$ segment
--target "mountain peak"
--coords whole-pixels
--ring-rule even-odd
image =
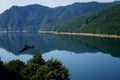
[[[19,6],[13,5],[10,9],[23,8],[49,8],[49,7],[37,4],[29,4],[31,5],[23,6]]]
[[[20,6],[13,5],[10,9],[18,8]]]

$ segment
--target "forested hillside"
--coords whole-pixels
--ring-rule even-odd
[[[113,6],[113,7],[102,10],[88,14],[81,17],[80,15],[80,17],[69,20],[62,22],[51,25],[45,28],[46,27],[40,29],[43,30],[49,30],[53,31],[68,32],[77,32],[92,33],[107,34],[115,34],[119,35],[120,33],[120,5],[115,5],[117,6]]]

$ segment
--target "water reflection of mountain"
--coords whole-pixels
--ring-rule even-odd
[[[76,44],[74,43],[82,45],[81,44],[88,46],[88,47],[102,52],[105,53],[109,54],[115,57],[120,57],[120,39],[110,38],[104,38],[92,37],[78,36],[71,36],[65,35],[67,36],[63,35],[58,35],[60,36],[54,35],[54,37],[57,37],[55,38],[63,41],[67,41],[68,43],[68,41],[73,43]]]
[[[84,53],[89,52],[93,53],[99,51],[104,52],[102,53],[107,53],[111,55],[116,57],[120,57],[120,39],[105,38],[89,37],[77,36],[59,35],[45,34],[41,34],[25,33],[21,34],[19,33],[15,33],[13,34],[6,34],[0,35],[0,48],[3,48],[17,55],[20,54],[33,54],[39,52],[43,53],[48,52],[52,50],[64,50],[73,52],[78,53]],[[35,46],[35,48],[31,49],[28,50],[22,53],[19,53],[19,49],[20,50],[25,46],[23,45],[28,45]]]
[[[96,51],[91,49],[86,46],[79,44],[75,44],[71,42],[67,41],[64,41],[64,38],[63,40],[57,39],[58,37],[51,35],[44,35],[29,33],[22,33],[24,34],[16,33],[8,33],[10,34],[6,34],[0,35],[0,48],[3,48],[10,52],[11,52],[17,55],[20,54],[32,54],[40,52],[43,53],[48,52],[52,50],[62,50],[71,51],[77,53],[92,52],[96,52]],[[21,53],[18,52],[26,45],[35,46],[35,48],[31,49],[29,49]]]

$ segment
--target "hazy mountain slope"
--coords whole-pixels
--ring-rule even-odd
[[[118,4],[118,2],[106,3],[88,2],[90,3],[75,3],[71,5],[61,7],[51,8],[39,5],[30,5],[22,7],[14,6],[10,8],[11,9],[5,11],[5,12],[0,15],[0,30],[14,31],[18,30],[19,31],[28,30],[35,31],[40,30],[38,29],[42,26],[46,26],[48,24],[55,23],[59,21],[67,20],[75,17],[80,16],[84,14],[88,14],[87,13],[99,10],[105,8]]]

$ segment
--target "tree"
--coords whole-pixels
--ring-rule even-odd
[[[45,62],[41,55],[41,54],[38,53],[34,55],[32,59],[29,60],[27,64],[32,64],[32,63],[40,65],[40,66],[44,64]]]
[[[39,65],[34,63],[30,63],[26,65],[21,71],[21,76],[22,76],[24,80],[31,80],[29,78],[35,74],[37,69],[39,68]]]
[[[19,73],[21,69],[25,66],[24,62],[23,62],[19,60],[14,60],[10,61],[8,63],[4,64],[6,69],[9,71],[7,72],[12,72]]]
[[[49,60],[45,63],[46,64],[38,68],[36,74],[31,77],[30,80],[69,80],[68,75],[69,77],[68,70],[63,66],[62,66],[61,62],[57,61],[59,60],[54,60],[53,59]]]
[[[0,75],[0,80],[69,80],[69,79],[68,75],[69,77],[68,71],[63,65],[62,67],[62,63],[60,61],[51,59],[52,60],[48,60],[46,63],[44,60],[41,55],[42,54],[35,54],[32,59],[31,59],[26,63],[28,64],[24,64],[22,61],[18,60],[14,60],[7,62],[9,63],[2,63],[4,62],[0,61],[0,74],[3,76],[1,77]],[[5,76],[7,77],[4,77]]]
[[[3,62],[0,60],[0,72],[1,76],[0,74],[0,80],[4,80],[5,79],[4,76],[5,71],[4,70]]]
[[[21,75],[20,76],[20,72],[25,65],[22,61],[18,60],[11,60],[13,61],[9,61],[9,62],[4,64],[5,68],[7,72],[7,75],[6,75],[8,79],[9,80],[22,80],[23,79]]]
[[[26,80],[31,80],[29,78],[35,74],[36,74],[37,69],[41,66],[45,64],[45,62],[41,55],[41,54],[38,53],[34,55],[32,59],[30,59],[26,65],[26,67],[22,69],[21,73],[22,77]]]

